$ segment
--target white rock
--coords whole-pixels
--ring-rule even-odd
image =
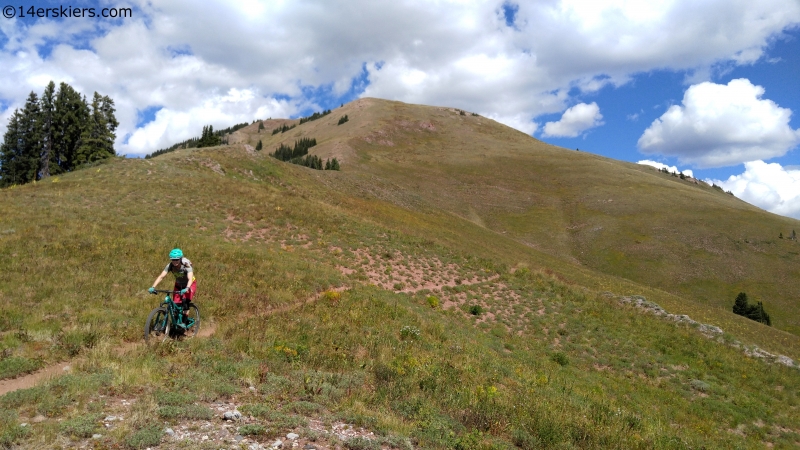
[[[242,415],[239,411],[233,410],[235,411],[229,411],[224,413],[223,415],[223,419],[226,420],[237,420],[241,419]]]
[[[286,436],[287,439],[291,440],[295,440],[299,438],[299,435],[295,433],[288,433]]]
[[[165,433],[171,436],[173,436],[175,435],[175,431],[170,428],[166,428]]]
[[[92,439],[99,439],[103,436],[100,434],[93,434],[92,437]]]
[[[276,440],[272,445],[271,443],[271,448],[276,449],[281,448],[283,444],[284,443],[280,440]]]

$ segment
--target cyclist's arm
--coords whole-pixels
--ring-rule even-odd
[[[194,281],[193,271],[189,271],[188,273],[187,271],[187,282],[186,287],[190,287],[192,285],[193,279]]]
[[[157,278],[154,282],[152,286],[154,289],[159,284],[168,273],[167,271],[162,271],[162,272]]]

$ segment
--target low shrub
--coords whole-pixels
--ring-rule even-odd
[[[142,449],[150,447],[158,446],[160,443],[163,435],[163,431],[161,427],[157,425],[151,425],[135,431],[127,437],[126,436],[125,443],[130,447],[136,449]]]
[[[560,352],[556,352],[551,355],[551,360],[560,365],[561,366],[565,366],[569,364],[569,362],[568,358],[564,353]]]
[[[42,367],[42,362],[38,360],[33,360],[26,358],[13,356],[0,360],[0,379],[11,378],[21,375],[33,372]]]
[[[91,438],[100,425],[100,415],[85,415],[66,420],[59,424],[59,431],[67,435],[82,438]]]

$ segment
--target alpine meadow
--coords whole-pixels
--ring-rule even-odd
[[[792,448],[800,446],[800,336],[797,220],[768,213],[702,181],[580,151],[552,146],[478,114],[458,109],[363,98],[303,119],[263,119],[216,132],[208,125],[201,136],[136,160],[118,157],[104,146],[116,126],[111,100],[96,93],[94,102],[78,108],[103,130],[97,142],[75,147],[75,165],[67,167],[49,156],[49,177],[21,167],[24,185],[4,176],[0,196],[0,445],[7,448],[322,449],[707,449]],[[194,263],[201,320],[198,336],[143,343],[142,330],[149,313],[161,299],[146,292],[176,246]]]

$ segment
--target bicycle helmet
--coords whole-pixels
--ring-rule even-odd
[[[171,251],[170,251],[169,255],[170,259],[179,259],[183,257],[183,254],[181,250],[177,248],[176,248]]]

